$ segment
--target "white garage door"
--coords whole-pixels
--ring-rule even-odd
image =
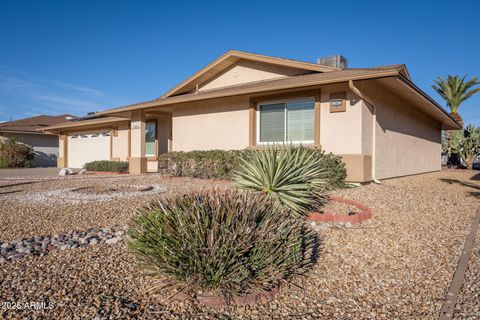
[[[105,130],[101,131],[90,131],[72,134],[68,136],[68,144],[67,148],[68,152],[68,167],[73,168],[82,168],[85,163],[98,160],[110,160],[110,132]]]

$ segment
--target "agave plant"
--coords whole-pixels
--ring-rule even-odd
[[[200,291],[227,297],[269,289],[292,276],[305,273],[316,257],[317,237],[314,231],[307,228],[302,220],[290,218],[278,219],[279,213],[270,200],[257,194],[236,191],[216,192],[206,194],[190,195],[164,199],[140,210],[138,214],[131,222],[128,245],[137,258],[139,266],[146,270],[148,275],[162,280],[162,287],[152,287],[153,292],[174,287],[193,296]]]
[[[287,207],[294,213],[301,215],[305,213],[306,209],[311,203],[313,199],[320,199],[322,196],[322,189],[327,183],[326,177],[327,173],[324,167],[322,158],[318,156],[318,153],[314,150],[303,147],[294,147],[291,145],[281,147],[273,146],[252,153],[242,160],[240,167],[235,173],[233,177],[234,181],[240,188],[262,192],[272,199],[279,205]]]

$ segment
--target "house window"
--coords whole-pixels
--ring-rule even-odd
[[[146,135],[145,139],[146,143],[146,156],[156,156],[156,123],[154,122],[147,122],[146,125],[145,133]]]
[[[282,102],[268,103],[263,103],[258,106],[257,113],[257,119],[259,119],[257,123],[257,144],[280,143],[314,143],[314,105],[315,103],[313,98],[307,98]]]

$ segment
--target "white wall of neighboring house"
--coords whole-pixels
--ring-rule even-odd
[[[17,133],[3,132],[3,138],[13,137],[18,141],[22,143],[27,144],[33,147],[35,153],[35,157],[33,162],[33,166],[38,167],[51,167],[57,165],[58,149],[58,136],[54,135],[46,134],[39,134]]]

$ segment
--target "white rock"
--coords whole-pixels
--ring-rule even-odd
[[[115,237],[113,238],[108,239],[104,242],[107,244],[115,244],[121,241],[123,239],[119,237]]]
[[[73,170],[69,168],[62,168],[59,173],[60,176],[72,175],[73,174]]]
[[[87,172],[86,169],[82,169],[82,170],[78,172],[78,175],[82,175],[86,173]]]

